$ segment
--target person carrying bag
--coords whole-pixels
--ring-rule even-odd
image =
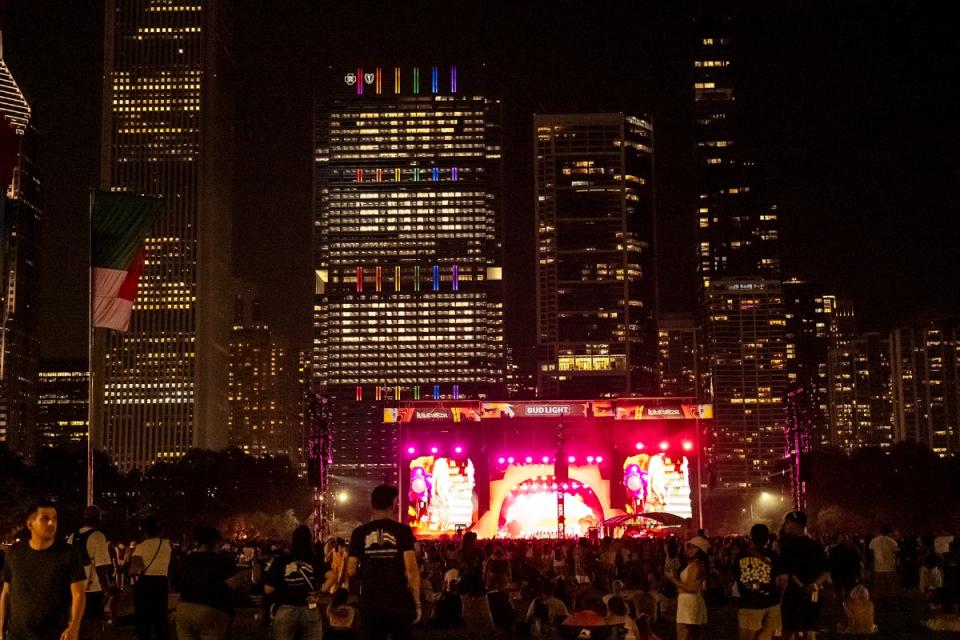
[[[130,575],[138,577],[133,588],[133,601],[138,640],[165,640],[169,639],[168,610],[168,578],[172,549],[170,541],[159,537],[160,528],[156,518],[148,517],[140,524],[145,538],[135,549],[130,568]]]

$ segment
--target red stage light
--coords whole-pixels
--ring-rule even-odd
[[[500,464],[504,464],[506,461],[507,460],[503,457],[499,457],[498,459],[498,463]]]
[[[665,441],[662,441],[659,446],[662,451],[666,451],[669,447],[669,443]]]
[[[596,463],[599,464],[603,462],[603,457],[601,456],[597,456],[595,459]]]
[[[454,448],[455,453],[460,454],[463,452],[463,448],[460,446],[458,446]]]
[[[541,459],[542,463],[545,464],[549,463],[550,458],[548,457],[550,456],[543,456]]]
[[[533,461],[533,460],[532,456],[526,456],[525,458],[525,462],[528,464],[532,463]]]
[[[433,447],[430,449],[431,453],[432,454],[436,454],[438,453],[438,449],[437,447]]]
[[[637,442],[635,446],[637,450],[643,450],[645,447],[644,443],[642,442]]]
[[[411,446],[407,450],[408,454],[413,455],[415,452],[415,448]]]
[[[515,460],[513,456],[507,458],[507,462],[510,464],[513,464]]]
[[[591,464],[594,462],[594,457],[592,456],[587,456],[586,461]]]
[[[693,443],[689,441],[684,441],[682,444],[682,448],[686,451],[691,451],[693,448]]]
[[[574,455],[573,457],[572,455],[568,457],[568,463],[574,463],[576,459]]]

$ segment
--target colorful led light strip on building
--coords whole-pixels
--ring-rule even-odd
[[[432,180],[436,182],[437,181],[439,181],[439,168],[435,166],[432,170]]]
[[[364,170],[362,169],[357,169],[356,172],[356,181],[359,182],[363,182],[364,180]]]
[[[419,385],[415,385],[413,390],[414,394],[414,399],[419,401],[420,397],[420,389]]]
[[[452,291],[458,291],[459,285],[459,270],[458,265],[452,265]]]
[[[394,178],[397,183],[401,180],[401,170],[397,167],[394,171]]]
[[[439,265],[433,265],[433,291],[439,291],[440,282]]]
[[[454,168],[451,168],[451,180],[453,181],[457,181],[458,179],[458,170],[456,167],[452,167]]]
[[[360,385],[356,386],[356,400],[358,401],[362,401],[363,397],[362,396],[362,388]]]
[[[399,293],[401,285],[401,271],[399,266],[395,266],[394,271],[394,291]]]
[[[377,266],[375,270],[375,290],[379,293],[382,289],[382,266]]]
[[[356,267],[356,292],[363,292],[363,267]]]
[[[439,399],[440,397],[440,386],[439,384],[435,384],[433,388],[433,395],[434,399]]]
[[[377,95],[380,95],[382,91],[382,77],[381,68],[377,67],[375,71],[375,91]]]
[[[382,169],[378,168],[377,168],[375,172],[376,179],[377,183],[382,181]]]
[[[459,399],[459,394],[460,396],[459,389],[459,385],[454,383],[453,388],[453,397],[455,400]]]
[[[451,93],[457,93],[457,69],[455,65],[450,68],[450,75]]]
[[[357,95],[363,95],[363,87],[364,83],[363,78],[363,69],[358,67],[356,77],[357,75],[356,89]]]
[[[420,179],[420,171],[419,167],[414,167],[413,172],[413,180],[417,183]]]
[[[375,399],[378,401],[382,400],[382,387],[378,384],[375,388]]]
[[[400,94],[401,88],[401,72],[400,67],[394,67],[394,94]]]
[[[419,94],[419,80],[420,82],[419,73],[419,67],[413,67],[413,94]]]
[[[419,292],[420,290],[420,266],[416,264],[415,268],[414,279],[414,291]]]
[[[439,69],[435,65],[432,69],[432,91],[435,95],[438,91],[439,81]]]

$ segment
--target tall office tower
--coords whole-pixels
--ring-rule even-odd
[[[610,114],[550,114],[534,116],[534,168],[537,226],[537,302],[538,343],[545,358],[539,365],[538,386],[541,397],[600,397],[634,393],[655,395],[657,346],[655,318],[654,208],[653,197],[653,131],[649,118]]]
[[[827,378],[828,422],[828,431],[826,441],[819,440],[818,444],[828,444],[849,450],[856,439],[857,422],[856,411],[856,323],[854,305],[850,300],[835,300],[833,313],[830,318],[828,330]]]
[[[874,332],[858,335],[854,343],[855,365],[855,421],[856,427],[854,440],[848,448],[869,446],[890,447],[896,440],[896,432],[894,428],[890,360],[890,347],[889,336]]]
[[[807,417],[811,427],[811,445],[815,447],[828,443],[830,439],[827,363],[830,339],[830,331],[836,300],[835,296],[824,294],[820,284],[803,281],[793,278],[783,282],[783,290],[786,326],[785,340],[787,361],[786,366],[788,385],[795,397],[805,396],[808,407]]]
[[[786,326],[783,303],[778,242],[778,212],[766,192],[762,171],[744,149],[745,134],[736,99],[737,65],[733,18],[722,13],[697,19],[697,39],[693,70],[693,83],[698,191],[698,273],[701,289],[701,310],[711,387],[714,397],[716,434],[714,472],[720,486],[732,488],[760,485],[770,481],[769,471],[783,459],[787,381],[786,362]]]
[[[231,336],[228,391],[229,415],[228,422],[229,446],[236,447],[251,455],[275,455],[288,457],[295,467],[299,467],[301,443],[300,403],[298,402],[299,370],[297,356],[275,335],[262,317],[259,301],[251,295],[238,294],[235,303],[235,318]]]
[[[88,419],[88,393],[89,373],[86,359],[57,359],[55,360],[42,360],[40,364],[38,390],[38,429],[41,447],[57,447],[72,443],[86,443]]]
[[[705,331],[708,341],[709,366],[712,373],[714,418],[714,438],[712,456],[712,470],[717,488],[734,489],[768,485],[785,453],[786,351],[784,336],[785,317],[781,282],[775,280],[723,278],[711,281],[705,301]]]
[[[226,45],[229,35],[221,4],[213,0],[186,0],[174,3],[160,0],[108,0],[105,13],[105,57],[101,159],[101,188],[160,195],[164,198],[164,210],[147,237],[145,265],[129,332],[104,335],[102,375],[95,393],[103,415],[95,416],[96,443],[109,453],[121,469],[142,468],[157,460],[179,457],[192,447],[221,448],[227,443],[227,374],[231,300],[230,274],[231,256],[229,71]]]
[[[334,399],[331,417],[335,455],[331,473],[336,483],[352,479],[351,492],[396,478],[396,430],[383,427],[381,401],[403,399],[475,398],[502,393],[504,371],[500,223],[501,159],[501,102],[485,95],[475,77],[454,67],[373,67],[335,70],[318,101],[315,122],[315,305],[314,380],[317,390]]]
[[[659,394],[663,396],[680,396],[701,398],[705,397],[703,386],[702,346],[701,344],[702,334],[693,316],[685,314],[660,314],[658,322],[658,345],[659,355],[658,362],[660,385]]]
[[[39,348],[38,337],[39,241],[41,210],[41,174],[35,163],[37,157],[38,135],[29,105],[4,60],[2,38],[0,33],[0,261],[2,293],[0,315],[0,442],[30,460],[38,447],[36,413]]]
[[[893,413],[897,439],[926,444],[936,454],[942,457],[960,455],[960,319],[930,320],[914,326],[895,329],[890,336]]]

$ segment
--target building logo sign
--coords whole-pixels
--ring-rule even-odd
[[[373,84],[375,79],[375,74],[373,73],[364,73],[363,78],[365,83],[368,84]]]
[[[357,81],[357,77],[355,73],[347,73],[344,78],[344,82],[349,86],[355,85]]]

